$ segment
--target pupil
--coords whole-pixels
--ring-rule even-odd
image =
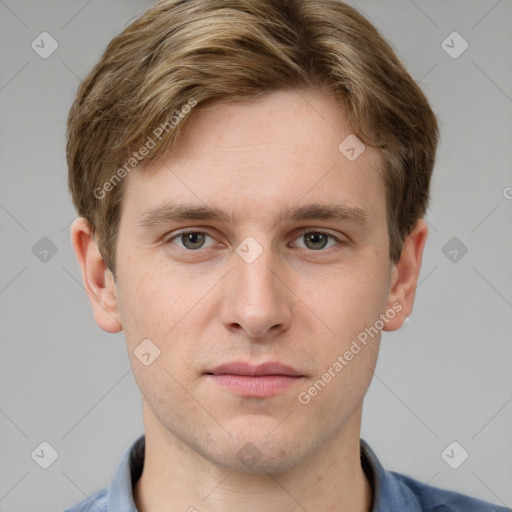
[[[320,249],[326,246],[327,240],[326,234],[318,233],[311,233],[306,236],[306,244],[308,248],[315,249]],[[204,241],[204,234],[200,233],[189,233],[182,235],[183,244],[188,248],[195,249],[200,247]]]
[[[327,242],[327,238],[324,234],[318,233],[311,233],[313,234],[309,234],[306,238],[306,244],[308,248],[317,249],[325,247]],[[312,248],[308,242],[312,242],[313,246]],[[314,245],[319,243],[320,241],[320,247]]]
[[[204,240],[204,234],[200,233],[187,233],[182,236],[182,240],[185,246],[185,247],[193,249],[197,248],[201,246]]]

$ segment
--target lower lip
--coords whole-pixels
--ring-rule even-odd
[[[275,395],[302,380],[302,377],[297,377],[282,375],[276,375],[254,376],[227,374],[221,374],[217,375],[209,375],[212,379],[220,385],[230,390],[235,393],[245,397],[267,397]]]

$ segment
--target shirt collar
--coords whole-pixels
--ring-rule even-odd
[[[398,511],[421,512],[421,508],[411,490],[392,473],[385,470],[373,451],[365,441],[360,439],[361,464],[373,490],[373,505],[370,512],[394,512]],[[108,492],[108,512],[138,512],[133,497],[133,490],[142,473],[144,462],[145,434],[141,434],[123,453]]]
[[[384,468],[373,451],[365,441],[361,438],[360,442],[361,458],[361,464],[373,490],[373,505],[370,512],[395,512],[399,511],[416,512],[421,512],[422,509],[413,492],[399,479],[393,473],[386,470]]]
[[[121,457],[108,492],[107,509],[108,512],[138,512],[134,501],[133,490],[137,481],[141,476],[144,463],[145,434],[141,434],[124,452]]]

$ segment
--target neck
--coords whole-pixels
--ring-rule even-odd
[[[139,512],[229,512],[243,510],[249,512],[268,512],[276,510],[283,512],[297,512],[307,510],[323,510],[327,512],[369,512],[372,501],[372,489],[361,467],[359,438],[360,432],[361,411],[335,436],[300,464],[280,473],[266,474],[233,471],[222,467],[204,458],[161,425],[144,401],[144,420],[146,436],[144,470],[134,489],[134,499]]]

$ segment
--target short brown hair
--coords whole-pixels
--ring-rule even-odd
[[[353,133],[365,143],[382,151],[391,261],[398,262],[405,236],[410,233],[416,221],[425,215],[438,138],[437,120],[424,94],[403,66],[390,46],[367,19],[341,0],[161,0],[131,24],[110,42],[100,60],[80,85],[68,118],[67,142],[68,184],[79,215],[87,219],[93,232],[98,234],[100,251],[109,269],[115,274],[115,248],[121,210],[122,179],[130,169],[126,163],[140,149],[152,141],[151,151],[145,151],[144,164],[157,159],[173,147],[191,115],[185,115],[187,104],[203,104],[208,101],[241,101],[280,89],[322,86],[329,91],[347,115]]]

